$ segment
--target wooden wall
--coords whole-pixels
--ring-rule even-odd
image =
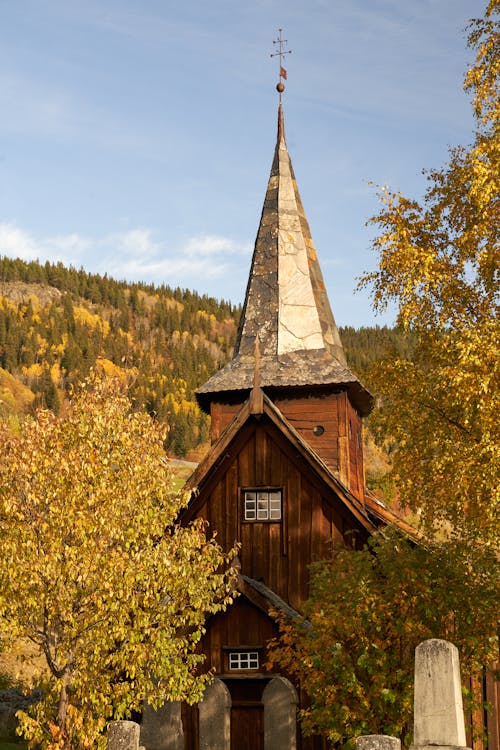
[[[246,424],[231,446],[220,466],[206,486],[202,486],[194,513],[208,520],[211,529],[217,530],[218,540],[227,550],[237,541],[241,543],[240,559],[243,573],[262,582],[297,609],[308,596],[309,565],[312,561],[329,557],[333,544],[343,541],[347,532],[356,532],[361,540],[366,539],[366,533],[336,496],[316,477],[302,457],[294,450],[274,425],[265,418]],[[282,521],[244,522],[243,517],[243,488],[274,487],[283,489]]]
[[[362,430],[362,419],[350,402],[346,391],[333,392],[326,389],[313,389],[309,394],[298,390],[288,391],[275,391],[270,394],[272,400],[288,421],[329,468],[360,501],[364,502],[364,468]],[[211,437],[214,442],[236,414],[241,406],[242,396],[229,397],[224,401],[213,401],[211,408]],[[314,434],[317,427],[323,430],[321,434]]]
[[[269,617],[241,595],[225,613],[214,616],[207,623],[207,632],[202,641],[201,649],[207,656],[206,669],[214,667],[218,677],[224,681],[230,692],[232,701],[231,720],[232,727],[231,748],[235,750],[263,750],[263,713],[262,694],[269,681],[276,673],[268,671],[265,665],[267,652],[266,647],[267,642],[278,634],[277,626]],[[232,647],[258,649],[261,658],[258,672],[247,671],[240,674],[227,671],[227,656]],[[198,731],[198,707],[184,704],[182,709],[185,738],[185,750],[199,750]],[[331,746],[321,737],[302,737],[297,723],[297,750],[326,750]],[[301,701],[306,701],[305,696],[301,694]],[[297,692],[301,693],[300,688],[296,685]]]

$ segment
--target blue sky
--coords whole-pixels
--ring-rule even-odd
[[[356,326],[391,322],[391,315],[374,318],[367,293],[353,293],[358,275],[376,265],[365,221],[377,211],[377,199],[369,180],[418,197],[426,186],[421,168],[438,166],[446,160],[447,146],[470,143],[473,123],[469,100],[462,90],[463,75],[473,55],[466,47],[464,30],[469,18],[483,15],[486,1],[477,0],[209,0],[0,0],[0,255],[62,262],[127,280],[143,280],[185,287],[236,302],[242,301],[276,138],[278,62],[269,57],[280,26],[292,52],[284,62],[289,73],[284,101],[287,142],[337,323]]]

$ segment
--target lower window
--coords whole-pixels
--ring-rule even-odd
[[[229,652],[229,670],[238,670],[259,669],[259,653],[256,651],[239,651],[237,652]]]

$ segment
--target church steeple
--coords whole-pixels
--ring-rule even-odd
[[[278,131],[276,147],[255,246],[242,316],[235,348],[235,356],[252,352],[258,335],[261,355],[275,357],[293,352],[324,349],[342,365],[346,365],[345,356],[329,302],[311,234],[301,201],[285,139],[283,111],[280,101],[278,112]]]
[[[369,413],[371,406],[371,397],[347,366],[345,355],[326,291],[315,248],[300,197],[285,139],[284,119],[280,95],[276,147],[257,235],[243,309],[232,361],[198,390],[198,402],[207,411],[212,395],[222,392],[252,389],[256,340],[260,354],[260,378],[262,388],[268,388],[343,385],[350,391],[352,400],[362,414]]]

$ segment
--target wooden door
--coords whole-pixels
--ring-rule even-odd
[[[262,679],[230,679],[225,681],[230,691],[232,704],[231,711],[231,741],[230,746],[231,750],[264,750],[264,709],[262,701],[262,694],[268,680]]]
[[[231,742],[230,746],[231,750],[264,750],[263,704],[258,702],[253,703],[249,702],[242,702],[241,704],[232,706],[231,713]]]

